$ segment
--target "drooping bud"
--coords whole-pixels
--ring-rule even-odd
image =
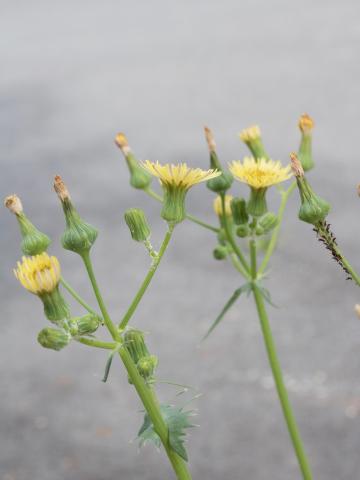
[[[264,234],[268,233],[272,230],[277,226],[279,221],[277,215],[271,212],[267,212],[259,221],[258,226],[262,228]]]
[[[208,145],[210,156],[210,168],[221,172],[221,175],[215,178],[208,180],[206,185],[210,190],[220,194],[221,193],[225,193],[231,186],[233,182],[233,177],[231,173],[224,170],[220,162],[216,152],[216,145],[212,131],[208,127],[204,127],[205,133],[205,137]]]
[[[99,326],[101,322],[98,316],[89,312],[88,314],[78,317],[74,317],[69,321],[70,331],[73,336],[78,336],[89,335],[95,333]]]
[[[115,138],[115,143],[121,150],[126,160],[130,173],[130,182],[131,186],[137,189],[146,189],[150,184],[152,180],[151,175],[143,169],[134,155],[128,143],[126,136],[122,133],[118,133]]]
[[[244,238],[248,236],[250,232],[248,224],[242,224],[237,227],[236,232],[237,236],[241,237],[239,238]]]
[[[228,253],[228,251],[226,247],[222,245],[218,245],[213,251],[213,255],[216,260],[222,260],[226,258]]]
[[[299,120],[299,128],[301,132],[301,140],[298,154],[298,158],[305,172],[314,167],[314,162],[312,154],[312,132],[314,125],[312,118],[307,114],[303,114]]]
[[[6,197],[4,203],[7,208],[15,215],[19,224],[21,235],[22,236],[21,247],[22,252],[26,255],[36,255],[46,251],[51,242],[50,238],[35,227],[25,215],[20,198],[16,195],[11,195]]]
[[[248,128],[247,128],[240,132],[239,137],[247,146],[256,160],[262,158],[268,159],[270,158],[266,152],[262,141],[260,129],[258,126],[253,126]]]
[[[63,330],[47,327],[40,331],[37,338],[40,345],[46,348],[54,350],[59,351],[65,347],[70,343],[72,337],[69,333]]]
[[[154,355],[150,355],[140,358],[137,364],[137,368],[139,372],[139,374],[143,377],[145,381],[149,381],[153,378],[154,372],[158,364],[158,358]]]
[[[79,215],[72,203],[69,192],[61,177],[56,175],[54,183],[54,188],[62,204],[66,222],[66,228],[61,240],[63,248],[72,251],[81,255],[89,251],[97,238],[98,232],[93,226],[85,222]]]
[[[290,154],[292,169],[296,178],[296,179],[301,201],[301,206],[298,215],[299,219],[305,222],[315,225],[319,222],[324,220],[330,210],[330,204],[315,194],[305,177],[303,168],[295,153]]]
[[[237,225],[247,224],[249,220],[249,216],[247,211],[246,202],[243,198],[233,198],[231,202],[231,209],[234,222]]]
[[[264,215],[267,211],[267,207],[266,196],[267,188],[258,188],[250,187],[250,197],[247,204],[247,212],[251,215],[255,217],[260,217]]]
[[[125,221],[130,231],[133,240],[140,242],[145,242],[150,237],[151,231],[144,213],[141,209],[135,208],[131,208],[126,211],[124,215]]]

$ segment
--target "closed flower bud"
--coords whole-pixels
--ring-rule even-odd
[[[151,231],[144,213],[141,209],[131,208],[126,211],[124,216],[126,223],[129,228],[133,240],[140,242],[144,242],[150,237]]]
[[[260,226],[265,234],[269,232],[277,226],[278,222],[278,218],[274,213],[270,212],[267,212],[259,221],[258,226]]]
[[[261,225],[257,225],[255,229],[255,234],[258,236],[260,236],[264,234],[265,233],[264,229]]]
[[[249,216],[247,212],[246,201],[242,198],[233,198],[231,202],[231,209],[234,222],[237,225],[247,224],[249,220]]]
[[[137,189],[146,189],[150,184],[152,180],[151,175],[142,168],[138,161],[135,157],[129,145],[126,137],[123,133],[119,133],[115,138],[115,143],[121,150],[126,160],[130,173],[130,182],[131,186]]]
[[[60,176],[55,177],[54,187],[62,204],[66,222],[66,228],[61,240],[63,248],[72,251],[81,255],[89,251],[97,238],[98,232],[93,226],[83,221],[74,207],[71,201],[70,195],[65,185]]]
[[[46,348],[54,350],[59,351],[65,347],[70,343],[72,336],[68,333],[63,330],[47,327],[40,331],[37,338],[40,345]]]
[[[149,355],[144,357],[143,357],[138,361],[137,366],[138,371],[141,376],[147,381],[152,379],[155,370],[158,364],[158,360],[156,356],[154,355]]]
[[[90,313],[80,317],[73,317],[70,322],[71,334],[74,336],[80,336],[93,334],[98,328],[101,322],[98,316]]]
[[[304,175],[304,171],[296,155],[291,153],[292,168],[296,179],[301,201],[301,206],[298,215],[299,219],[305,222],[315,225],[319,222],[323,221],[329,212],[330,210],[330,204],[315,194],[310,185],[307,181]]]
[[[30,221],[23,212],[21,201],[16,195],[12,195],[5,198],[5,205],[16,217],[19,224],[22,238],[21,247],[22,252],[26,255],[37,255],[46,251],[51,241],[48,236],[38,230]]]
[[[227,238],[227,236],[225,230],[222,228],[221,228],[218,233],[217,236],[218,241],[220,245],[225,245]]]
[[[215,212],[221,220],[221,217],[222,219],[224,213],[223,210],[223,204],[222,199],[220,195],[218,195],[215,199],[213,203],[213,207]],[[225,214],[227,217],[231,217],[231,209],[230,204],[233,197],[230,195],[226,195],[224,196],[225,210]]]
[[[236,232],[237,236],[241,237],[239,238],[244,238],[248,236],[249,234],[249,228],[247,224],[242,224],[237,227]]]
[[[214,170],[221,172],[221,175],[218,176],[207,181],[206,186],[212,191],[218,193],[225,193],[231,186],[233,182],[233,177],[231,173],[224,170],[218,158],[216,151],[216,144],[213,135],[212,131],[207,127],[205,127],[205,135],[209,150],[210,156],[210,168]]]
[[[133,360],[136,365],[141,358],[149,356],[149,352],[145,343],[144,337],[144,333],[139,330],[131,328],[126,331],[124,335],[125,346]]]
[[[240,138],[247,146],[256,160],[262,158],[268,159],[269,157],[265,150],[262,140],[261,135],[260,128],[257,126],[253,126],[243,130],[239,135]]]
[[[226,258],[228,253],[228,251],[226,247],[222,245],[218,245],[213,251],[213,255],[216,260],[222,260]]]
[[[301,140],[298,154],[298,158],[305,172],[313,168],[314,166],[314,162],[312,154],[312,132],[314,125],[314,123],[310,116],[304,113],[300,118],[299,122],[299,126],[301,133]]]

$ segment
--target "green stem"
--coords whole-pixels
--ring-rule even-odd
[[[127,311],[124,316],[119,325],[119,329],[124,329],[127,325],[147,289],[153,277],[164,254],[171,238],[174,229],[174,225],[169,225],[169,229],[166,233],[158,254],[153,260],[150,268],[144,280]]]
[[[231,261],[233,265],[239,272],[242,276],[248,280],[252,280],[250,276],[245,270],[240,263],[237,256],[233,253],[231,253],[230,256]]]
[[[113,350],[116,348],[116,343],[109,342],[105,342],[97,339],[93,339],[84,337],[78,337],[80,338],[76,338],[76,341],[85,345],[94,347],[99,348]]]
[[[227,216],[228,215],[223,215],[223,225],[226,235],[228,243],[230,244],[233,249],[234,252],[238,258],[242,266],[247,273],[251,272],[250,271],[249,266],[245,258],[235,240],[231,231]],[[224,212],[226,211],[225,206],[225,195],[223,194],[221,195],[222,207],[222,211]]]
[[[259,318],[269,361],[273,375],[277,391],[287,426],[302,474],[304,480],[312,480],[312,475],[294,415],[292,409],[284,382],[281,367],[278,358],[274,341],[262,294],[256,283],[257,276],[256,267],[256,245],[254,240],[250,240],[250,247],[252,262],[253,294]]]
[[[256,243],[254,239],[251,239],[249,243],[250,249],[251,269],[251,276],[254,281],[257,277],[257,262],[256,247]]]
[[[152,389],[148,386],[147,386],[137,369],[130,355],[127,350],[124,348],[118,352],[121,358],[132,382],[146,410],[150,417],[156,432],[159,436],[175,472],[178,480],[191,480],[191,476],[185,461],[173,451],[169,444],[168,437],[168,428],[162,416],[158,401]]]
[[[85,251],[81,256],[85,265],[87,272],[89,277],[101,312],[103,316],[104,322],[110,333],[112,337],[115,341],[119,341],[120,336],[116,326],[112,321],[109,315],[103,299],[100,290],[94,273],[89,251]]]
[[[186,218],[195,223],[199,225],[216,233],[218,233],[220,229],[204,222],[193,215],[189,214],[186,214]],[[155,192],[150,188],[148,188],[144,190],[147,194],[156,200],[160,202],[163,202],[163,198]]]
[[[280,206],[278,212],[278,216],[279,222],[273,232],[266,252],[260,267],[259,266],[258,275],[263,274],[275,249],[277,244],[282,222],[285,210],[288,200],[290,196],[294,190],[296,185],[295,180],[286,191],[281,192],[281,197],[282,195]]]
[[[97,312],[88,304],[86,302],[70,285],[62,276],[60,280],[60,281],[63,286],[78,302],[81,305],[90,313],[95,314],[93,315],[99,316]]]
[[[119,354],[131,380],[145,408],[148,413],[156,431],[159,436],[175,472],[178,480],[192,480],[186,464],[171,448],[168,441],[168,428],[163,418],[157,401],[155,395],[148,387],[139,373],[129,353],[125,348],[120,348]],[[81,255],[90,279],[98,303],[104,319],[105,324],[114,340],[119,344],[123,341],[116,326],[111,320],[99,289],[93,269],[89,253],[88,251]]]

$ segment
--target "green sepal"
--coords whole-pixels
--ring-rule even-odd
[[[252,288],[252,284],[251,282],[247,282],[239,288],[234,291],[234,292],[223,308],[220,313],[210,327],[205,335],[202,339],[202,341],[206,339],[218,325],[223,319],[228,310],[230,309],[240,296],[242,294],[251,292]]]
[[[46,251],[49,246],[51,242],[50,238],[45,234],[41,232],[31,223],[23,212],[16,214],[17,219],[19,224],[22,237],[21,246],[21,251],[26,255],[32,256],[40,254]]]
[[[63,248],[72,251],[81,255],[86,252],[88,252],[96,240],[98,233],[96,228],[82,220],[82,219],[79,215],[69,199],[65,199],[62,203],[66,221],[66,228],[64,233],[62,236],[61,241]]]
[[[168,441],[172,450],[180,456],[183,460],[188,461],[188,456],[184,444],[184,438],[186,435],[186,429],[194,427],[189,418],[195,414],[191,411],[185,411],[183,408],[169,405],[160,405],[160,409],[163,419],[167,426],[168,430]],[[155,432],[153,424],[147,412],[144,417],[144,421],[138,433],[137,439],[138,438],[140,447],[149,442],[153,443],[157,448],[161,448],[161,440],[157,433]]]
[[[185,199],[187,190],[183,188],[178,186],[168,185],[163,185],[164,196],[163,197],[163,207],[161,213],[161,217],[170,223],[176,224],[182,222],[185,218],[186,214],[185,205]]]
[[[72,337],[69,333],[64,330],[56,329],[57,328],[46,327],[39,332],[37,339],[40,345],[46,348],[54,350],[59,351],[65,347],[70,343]]]
[[[131,357],[134,363],[137,364],[140,359],[141,358],[149,356],[149,352],[145,343],[144,337],[144,333],[142,331],[132,328],[125,331],[124,338],[124,345]]]
[[[256,189],[252,187],[250,189],[250,197],[247,204],[247,210],[249,214],[255,217],[260,217],[264,215],[267,211],[266,193],[267,187]]]
[[[69,307],[60,292],[58,286],[51,292],[44,293],[39,296],[43,303],[45,316],[53,323],[57,324],[61,324],[63,320],[68,318],[70,314]]]
[[[312,132],[302,132],[302,136],[298,153],[298,158],[304,170],[307,171],[313,168],[315,164],[314,163],[312,152]]]
[[[131,208],[126,211],[124,215],[125,221],[130,231],[133,240],[140,242],[145,242],[149,238],[151,233],[150,228],[144,213],[143,210],[136,208]]]

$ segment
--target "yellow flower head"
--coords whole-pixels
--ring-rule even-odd
[[[270,186],[284,181],[290,178],[292,175],[290,166],[283,167],[279,161],[267,160],[263,158],[256,160],[250,157],[245,157],[243,161],[233,161],[229,166],[229,168],[234,177],[243,182],[256,189],[266,188]]]
[[[222,216],[223,214],[222,201],[220,196],[217,196],[214,201],[213,203],[213,207],[215,212],[218,216]],[[231,206],[232,195],[225,195],[225,212],[226,216],[230,216],[232,215]]]
[[[239,135],[241,140],[247,143],[253,140],[260,138],[261,136],[260,128],[256,125],[245,129],[241,131]]]
[[[60,265],[58,259],[53,256],[50,257],[45,251],[44,253],[30,257],[22,257],[22,263],[18,262],[17,267],[14,271],[15,276],[23,286],[24,288],[33,293],[39,295],[53,292],[59,284],[60,278]]]
[[[152,175],[159,178],[161,184],[165,186],[176,187],[186,190],[199,183],[216,177],[222,174],[221,172],[216,170],[211,169],[205,171],[199,168],[189,168],[186,163],[176,164],[178,165],[168,164],[162,165],[158,162],[151,162],[148,160],[142,163],[143,168]]]

